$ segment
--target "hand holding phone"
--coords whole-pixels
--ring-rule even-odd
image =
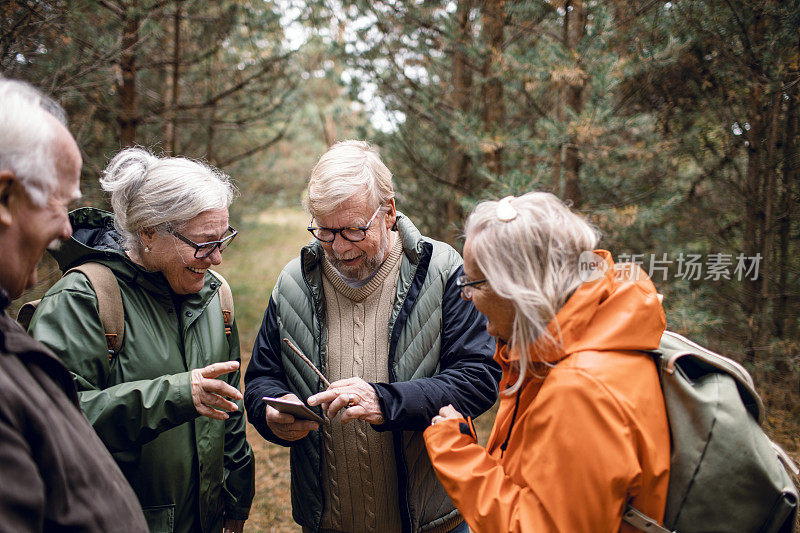
[[[323,423],[323,419],[304,404],[298,400],[283,398],[262,397],[262,401],[282,413],[290,414],[297,419],[302,420],[308,420],[319,423]]]

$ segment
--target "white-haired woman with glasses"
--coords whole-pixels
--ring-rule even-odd
[[[221,263],[222,253],[237,234],[229,224],[228,209],[235,191],[227,175],[202,163],[178,157],[158,157],[140,148],[125,149],[111,160],[101,179],[102,188],[110,193],[114,214],[86,207],[70,213],[74,237],[53,253],[63,271],[89,263],[99,263],[105,276],[91,278],[104,287],[94,287],[86,273],[76,270],[63,277],[45,294],[31,322],[30,333],[53,350],[74,374],[83,410],[96,431],[115,458],[139,498],[152,532],[242,531],[254,493],[254,459],[246,438],[239,386],[240,351],[236,326],[223,309],[225,280],[210,268]],[[125,326],[110,334],[106,320],[114,295],[121,296]]]
[[[656,290],[649,278],[635,265],[615,265],[608,251],[594,249],[599,239],[597,231],[554,196],[547,193],[532,193],[479,204],[466,222],[462,292],[488,319],[487,330],[499,340],[495,358],[502,365],[501,402],[486,449],[478,445],[471,424],[450,406],[443,407],[424,434],[434,470],[470,526],[474,531],[594,532],[638,531],[621,521],[627,503],[660,521],[666,502],[670,454],[669,430],[656,367],[646,350],[657,348],[666,322]]]

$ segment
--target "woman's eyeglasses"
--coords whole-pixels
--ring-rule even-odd
[[[226,231],[227,234],[220,240],[201,243],[196,243],[174,230],[170,229],[169,232],[177,238],[195,249],[194,257],[198,259],[203,259],[209,257],[218,247],[221,254],[226,249],[239,232],[229,225]]]
[[[470,281],[466,275],[461,275],[456,280],[456,286],[460,289],[462,298],[466,300],[470,300],[472,296],[473,292],[473,287],[484,283],[488,281],[487,279],[482,279],[478,280]]]
[[[365,226],[357,227],[347,227],[335,229],[334,228],[318,227],[309,225],[307,229],[315,238],[322,242],[329,243],[334,241],[337,233],[344,239],[350,242],[358,242],[363,241],[366,237],[366,233],[383,206],[384,205],[380,205]]]

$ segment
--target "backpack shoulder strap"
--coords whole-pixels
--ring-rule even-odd
[[[124,310],[119,285],[111,269],[99,263],[93,262],[88,262],[72,268],[65,272],[65,276],[74,271],[82,272],[87,278],[97,294],[99,316],[104,329],[109,353],[109,361],[118,353],[122,345],[124,337]]]
[[[27,331],[33,316],[38,306],[42,299],[36,299],[38,300],[29,301],[23,304],[20,308],[18,312],[17,319],[18,323]]]
[[[657,521],[651,518],[629,504],[627,504],[622,518],[624,522],[641,531],[651,533],[677,533],[661,526]]]
[[[222,275],[215,271],[209,269],[212,274],[220,281],[219,297],[222,310],[224,325],[225,327],[226,337],[230,337],[232,330],[232,326],[234,319],[234,303],[231,289],[226,279]]]

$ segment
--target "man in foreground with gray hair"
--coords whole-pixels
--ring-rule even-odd
[[[63,110],[53,101],[26,83],[0,78],[0,275],[0,305],[4,311],[0,316],[0,465],[0,524],[8,531],[44,531],[63,530],[93,532],[119,530],[143,532],[147,529],[138,500],[114,461],[78,407],[78,398],[71,374],[48,349],[28,336],[6,312],[10,302],[35,283],[37,266],[46,248],[71,237],[72,231],[67,214],[69,204],[80,197],[79,182],[82,159],[75,140],[66,128]]]
[[[466,525],[434,474],[421,434],[441,407],[453,402],[474,418],[492,406],[498,391],[499,368],[492,360],[494,345],[485,328],[485,323],[471,303],[460,298],[458,280],[463,274],[461,257],[451,246],[422,236],[408,218],[396,211],[391,173],[367,142],[343,141],[326,151],[311,173],[305,205],[312,216],[309,230],[315,239],[282,272],[273,291],[245,378],[245,403],[249,420],[267,440],[291,447],[291,483],[293,518],[307,531],[367,532],[466,531]],[[300,419],[264,404],[262,397],[282,398],[321,407],[327,418],[321,423]],[[290,341],[320,370],[320,376],[291,348]]]

